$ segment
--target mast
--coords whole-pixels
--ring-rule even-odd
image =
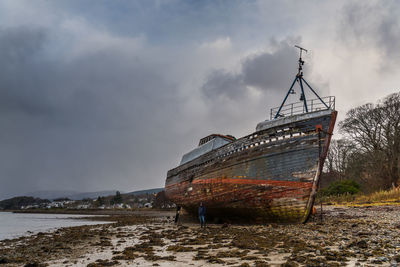
[[[304,88],[303,83],[309,88],[312,93],[316,95],[319,100],[324,104],[327,109],[329,109],[329,107],[313,89],[309,84],[303,77],[303,66],[305,62],[302,58],[302,53],[303,51],[308,52],[306,49],[301,47],[297,45],[294,46],[299,49],[298,71],[286,95],[275,116],[274,115],[274,119],[284,116],[280,114],[280,112],[286,101],[290,93],[291,94],[295,94],[295,92],[293,88],[295,83],[298,82],[301,90],[300,101],[303,101],[304,108],[307,114],[309,112]]]

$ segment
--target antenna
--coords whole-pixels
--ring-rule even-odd
[[[302,78],[303,74],[302,70],[302,66],[303,66],[305,62],[302,59],[302,53],[304,50],[307,54],[308,51],[304,48],[301,47],[297,45],[294,46],[300,50],[299,53],[299,61],[298,72],[297,76],[300,78]]]
[[[305,51],[307,54],[308,51],[304,48],[301,47],[297,45],[295,45],[295,47],[300,49],[300,57],[301,59],[302,51]]]

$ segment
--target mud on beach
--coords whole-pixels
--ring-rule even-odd
[[[351,208],[349,207],[324,207],[323,223],[320,222],[319,213],[306,224],[288,225],[273,224],[265,225],[208,225],[206,229],[200,229],[199,224],[189,223],[178,226],[174,225],[171,216],[129,216],[123,215],[111,216],[112,223],[105,225],[94,225],[62,228],[52,233],[39,233],[32,236],[0,241],[0,265],[11,266],[202,266],[206,265],[219,266],[386,266],[396,266],[400,259],[400,207],[395,206]]]

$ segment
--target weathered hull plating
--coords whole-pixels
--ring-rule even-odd
[[[167,177],[165,188],[166,194],[169,199],[189,212],[196,213],[199,203],[203,202],[207,209],[207,216],[223,218],[241,218],[252,219],[263,222],[305,222],[309,217],[314,201],[321,171],[328,149],[336,118],[336,111],[332,111],[325,115],[280,125],[253,133],[237,140],[169,171]]]

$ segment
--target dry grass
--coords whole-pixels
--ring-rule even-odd
[[[379,191],[369,194],[363,194],[361,193],[353,195],[349,194],[346,194],[338,196],[327,196],[323,197],[323,202],[327,204],[344,205],[352,205],[356,206],[369,205],[400,205],[400,187],[389,190],[383,190]]]

